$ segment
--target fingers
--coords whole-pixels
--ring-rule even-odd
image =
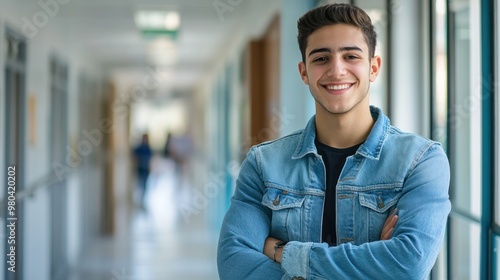
[[[394,228],[390,228],[385,234],[386,235],[382,236],[381,240],[389,240],[393,232]]]
[[[393,232],[395,226],[398,220],[398,216],[397,213],[398,209],[396,208],[395,208],[391,215],[387,218],[384,224],[380,238],[380,240],[389,240]]]
[[[398,209],[396,207],[389,217],[386,220],[383,227],[384,229],[388,229],[385,227],[390,227],[389,225],[393,222],[392,218],[397,215],[396,214]],[[392,227],[394,227],[395,223],[394,223]]]
[[[393,211],[391,215],[396,215],[397,214],[399,209],[396,207]]]
[[[282,241],[273,237],[267,237],[265,241],[263,253],[270,258],[273,259],[274,251],[274,247],[277,242]]]
[[[388,222],[384,227],[382,231],[380,240],[386,240],[390,239],[391,236],[398,218],[397,216],[393,216],[388,218]]]

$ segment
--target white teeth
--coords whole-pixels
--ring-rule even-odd
[[[343,85],[326,85],[327,89],[334,90],[341,90],[345,89],[350,88],[351,85],[349,84],[345,84]]]

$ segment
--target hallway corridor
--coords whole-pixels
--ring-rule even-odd
[[[180,207],[187,201],[192,190],[186,185],[179,187],[178,180],[173,162],[168,159],[156,158],[154,170],[151,174],[146,195],[144,207],[137,206],[129,207],[124,203],[117,205],[117,226],[115,236],[107,238],[103,237],[93,242],[91,248],[86,248],[80,264],[71,274],[70,280],[158,280],[169,279],[210,280],[218,279],[216,264],[216,255],[217,233],[208,223],[204,215],[191,216],[189,220],[183,218],[179,211]]]

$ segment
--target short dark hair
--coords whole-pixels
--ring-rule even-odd
[[[342,23],[355,26],[361,29],[363,33],[368,46],[370,57],[374,57],[376,45],[377,36],[370,18],[364,10],[356,6],[348,4],[328,4],[313,9],[309,11],[300,18],[297,23],[298,31],[298,40],[303,62],[305,62],[305,53],[308,41],[308,37],[316,30],[324,26]]]

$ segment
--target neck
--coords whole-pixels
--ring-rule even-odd
[[[337,148],[348,148],[364,142],[368,136],[374,123],[373,119],[370,112],[369,106],[357,106],[358,108],[354,108],[349,112],[341,114],[334,114],[321,110],[316,110],[316,129],[317,139],[322,143],[329,146]]]

